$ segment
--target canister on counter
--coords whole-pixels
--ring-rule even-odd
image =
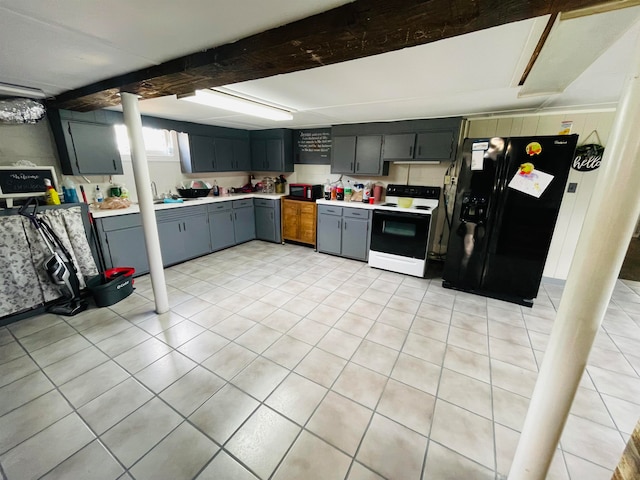
[[[375,185],[373,189],[373,195],[376,204],[381,202],[382,197],[383,187],[382,185]]]

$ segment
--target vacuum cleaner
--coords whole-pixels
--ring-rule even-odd
[[[38,203],[36,197],[30,197],[19,210],[19,214],[29,219],[31,223],[41,236],[50,254],[42,263],[42,267],[54,285],[58,287],[63,297],[47,308],[47,312],[68,316],[72,316],[85,310],[88,304],[81,299],[79,282],[76,269],[71,256],[51,227],[42,219],[35,216]],[[28,210],[32,206],[32,210]]]

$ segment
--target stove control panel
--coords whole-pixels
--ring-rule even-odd
[[[440,197],[441,187],[421,186],[408,185],[388,184],[386,191],[387,196],[418,198],[438,200]]]

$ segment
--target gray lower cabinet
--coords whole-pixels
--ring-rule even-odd
[[[256,239],[280,243],[282,242],[281,231],[281,200],[263,199],[254,198]]]
[[[106,268],[121,267],[134,267],[136,275],[147,273],[149,269],[144,235],[141,224],[140,214],[128,214],[128,215],[100,218],[95,220],[102,253]]]
[[[231,246],[235,244],[235,240],[233,214],[231,201],[227,202],[208,204],[208,217],[210,234],[212,251],[217,251]]]
[[[371,211],[367,209],[318,205],[317,247],[318,251],[364,261],[368,260],[368,254],[370,242],[371,222]]]
[[[206,206],[194,206],[156,211],[156,217],[164,266],[172,265],[210,252],[210,238]]]
[[[325,253],[329,253],[337,255],[341,255],[342,219],[342,207],[331,207],[323,205],[318,205],[318,212],[317,241],[317,251]]]
[[[255,216],[253,203],[253,199],[247,199],[243,200],[235,200],[232,202],[235,240],[236,244],[247,242],[256,238]]]

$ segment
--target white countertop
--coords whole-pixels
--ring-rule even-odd
[[[186,200],[181,203],[164,203],[154,204],[155,210],[161,210],[189,206],[193,206],[226,201],[238,200],[254,198],[271,199],[278,199],[286,195],[284,194],[245,193],[241,194],[233,194],[225,196],[207,197]],[[130,214],[141,212],[138,204],[133,204],[129,207],[124,209],[102,209],[90,208],[94,218],[100,218]]]

